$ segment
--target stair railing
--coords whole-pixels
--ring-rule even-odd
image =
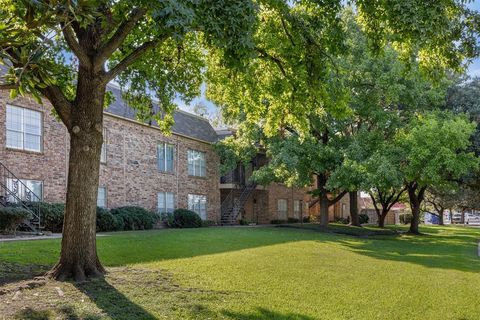
[[[30,211],[33,217],[30,221],[39,227],[41,226],[41,219],[40,198],[18,178],[4,165],[0,161],[0,199],[2,200],[2,204],[6,206],[13,204],[24,208]],[[30,202],[30,206],[27,206],[26,202]],[[23,195],[20,193],[23,188]]]

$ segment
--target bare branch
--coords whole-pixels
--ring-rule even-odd
[[[64,24],[66,23],[61,23],[62,32],[67,43],[69,47],[77,57],[79,59],[80,63],[88,67],[92,67],[92,62],[90,58],[83,48],[80,45],[77,39],[71,26]]]
[[[59,87],[54,85],[53,86],[49,86],[45,88],[40,89],[40,91],[51,103],[57,112],[60,118],[67,128],[67,129],[71,129],[71,103],[65,96]]]
[[[127,56],[108,72],[104,75],[104,83],[107,83],[113,79],[122,72],[129,66],[141,57],[143,54],[161,44],[168,36],[165,35],[159,39],[154,40],[146,42],[132,52]]]
[[[96,65],[101,65],[118,49],[125,39],[135,26],[140,19],[145,15],[146,11],[145,9],[138,8],[134,8],[131,12],[127,20],[122,23],[117,29],[111,38],[100,49],[95,62]]]

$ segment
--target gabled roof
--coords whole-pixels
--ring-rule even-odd
[[[217,134],[207,119],[201,117],[181,110],[175,110],[173,115],[175,123],[172,127],[172,132],[176,134],[212,143],[217,141]],[[120,88],[114,85],[108,85],[107,90],[111,92],[115,99],[113,103],[106,108],[105,112],[125,118],[137,121],[136,112],[123,100]],[[158,113],[158,105],[154,105],[154,111]],[[155,127],[159,127],[154,120],[151,125]]]

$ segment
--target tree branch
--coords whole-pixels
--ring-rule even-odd
[[[71,27],[71,26],[64,24],[66,23],[61,23],[62,31],[62,32],[67,43],[69,47],[72,51],[77,57],[82,65],[84,65],[90,68],[92,66],[92,62],[90,58],[85,51],[80,45]]]
[[[100,49],[95,62],[96,65],[101,65],[118,49],[125,39],[135,26],[140,19],[145,15],[147,9],[134,8],[131,12],[127,20],[122,23],[117,29],[113,35]]]
[[[347,194],[347,191],[343,191],[341,192],[333,199],[328,201],[329,205],[329,206],[333,205],[337,202],[346,194]]]
[[[284,77],[288,78],[288,77],[285,70],[283,66],[283,62],[278,58],[267,53],[265,49],[257,47],[255,47],[255,50],[261,55],[260,57],[267,59],[275,63],[283,75]]]
[[[138,59],[146,52],[151,49],[157,46],[164,41],[168,37],[165,35],[158,39],[146,42],[132,52],[121,61],[118,64],[105,74],[103,81],[107,83],[113,79],[119,74],[124,71],[124,70]]]
[[[398,202],[402,194],[406,191],[407,187],[404,187],[397,195],[393,201],[391,203],[388,208],[388,211],[390,211],[393,206],[394,205]]]
[[[8,90],[17,89],[19,86],[19,84],[17,83],[13,84],[0,84],[0,91],[3,90]]]
[[[45,88],[41,88],[40,91],[51,103],[57,112],[60,118],[67,128],[67,129],[71,129],[71,103],[65,96],[59,87],[54,85],[53,86],[49,86]]]

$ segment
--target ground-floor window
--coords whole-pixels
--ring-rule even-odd
[[[285,199],[278,199],[277,202],[278,220],[286,220],[287,218],[288,209],[287,208],[287,200]]]
[[[170,192],[161,192],[157,194],[157,209],[159,213],[171,213],[173,212],[175,208],[174,201],[174,194]]]
[[[106,208],[107,204],[107,191],[106,187],[100,187],[98,188],[97,201],[97,206],[102,208]]]
[[[295,218],[299,219],[301,215],[301,201],[299,200],[294,200],[294,208],[293,212],[294,214],[294,218]]]
[[[8,197],[8,201],[14,203],[19,199],[23,201],[33,202],[42,201],[43,197],[43,184],[41,181],[21,179],[15,179],[7,178],[7,187],[11,193]]]
[[[188,209],[197,213],[203,220],[207,220],[207,197],[204,195],[202,195],[188,194]]]

